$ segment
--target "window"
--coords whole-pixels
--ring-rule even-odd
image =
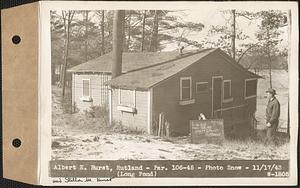
[[[120,105],[134,107],[135,105],[135,92],[134,90],[120,89],[119,90],[119,103]]]
[[[119,105],[117,107],[118,110],[123,112],[136,113],[136,107],[135,109],[136,103],[136,92],[135,90],[119,89]]]
[[[256,97],[257,89],[257,80],[255,79],[246,79],[245,82],[245,86],[244,93],[245,99]]]
[[[187,105],[195,103],[195,99],[192,99],[192,82],[191,77],[184,77],[180,78],[180,98],[179,105]]]
[[[83,79],[83,96],[86,97],[90,97],[90,80],[88,79]]]
[[[192,86],[191,88],[192,84],[191,77],[182,77],[184,78],[180,78],[180,100],[190,100],[192,97]]]
[[[196,93],[204,93],[208,91],[208,82],[197,82],[196,85]]]
[[[223,102],[229,102],[233,100],[231,90],[231,80],[224,80],[223,83]]]

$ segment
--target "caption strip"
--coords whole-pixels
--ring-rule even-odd
[[[91,181],[110,181],[115,178],[127,178],[166,177],[170,178],[175,177],[212,177],[276,177],[280,178],[289,177],[289,160],[259,160],[255,161],[251,160],[238,160],[234,161],[228,160],[218,160],[196,161],[173,160],[159,161],[155,160],[151,161],[122,161],[105,161],[103,160],[99,161],[61,160],[63,161],[56,160],[54,161],[50,161],[50,177],[52,177],[54,183],[63,182],[73,182],[80,181],[78,182]]]

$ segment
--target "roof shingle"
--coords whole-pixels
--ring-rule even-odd
[[[132,53],[128,53],[130,52],[123,53],[122,60],[122,71],[123,73],[137,69],[168,61],[181,57],[178,52],[179,51],[173,51],[169,52],[154,52]],[[89,72],[111,72],[112,60],[112,53],[109,53],[94,59],[82,64],[75,66],[68,70],[68,72],[82,72],[80,73]],[[184,53],[186,54],[190,53],[189,51],[188,53]]]
[[[246,73],[251,77],[256,78],[260,78],[259,76],[253,73],[248,71],[238,64],[220,49],[202,49],[204,50],[190,51],[185,53],[181,55],[176,51],[166,52],[156,52],[134,53],[123,53],[122,66],[122,72],[123,74],[113,79],[106,82],[106,85],[109,85],[113,87],[117,87],[131,89],[141,89],[146,90],[152,87],[158,83],[183,70],[204,57],[214,52],[217,52],[230,62],[234,66],[241,71]],[[111,73],[112,59],[112,53],[107,54],[99,57],[82,64],[76,66],[68,70],[70,72],[78,72],[82,73],[91,72],[102,72]]]
[[[113,79],[106,82],[106,84],[111,86],[116,87],[131,89],[140,89],[145,90],[164,80],[186,68],[207,55],[216,50],[217,49],[206,49],[174,60],[169,62],[154,65],[154,66],[144,68],[134,71],[123,74]]]

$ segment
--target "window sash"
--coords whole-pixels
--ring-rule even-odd
[[[190,99],[190,88],[182,88],[182,100],[186,100]]]
[[[136,103],[136,91],[134,90],[123,89],[119,89],[119,105],[127,106],[131,107],[135,107]]]
[[[246,79],[245,82],[245,94],[244,94],[246,99],[249,98],[256,97],[257,87],[256,89],[257,80],[255,79]],[[250,87],[255,87],[253,88],[248,88]],[[253,91],[250,90],[253,89]],[[254,85],[251,85],[252,84]]]
[[[223,98],[224,100],[229,99],[233,98],[232,97],[231,81],[232,80],[224,80],[223,83]]]
[[[90,97],[90,80],[88,79],[84,79],[82,80],[83,82],[83,96],[88,97]]]
[[[197,82],[196,85],[196,93],[203,93],[208,91],[208,82]],[[201,86],[203,87],[204,85],[204,90],[200,90]]]
[[[183,77],[181,78],[180,79],[180,100],[188,100],[192,99],[192,81],[191,77]],[[189,85],[188,87],[187,84],[188,82],[185,81],[189,81]],[[185,84],[183,83],[186,82]]]

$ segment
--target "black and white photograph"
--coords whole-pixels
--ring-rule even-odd
[[[47,185],[264,185],[293,184],[296,176],[296,147],[297,137],[296,88],[290,86],[297,82],[297,27],[298,13],[292,5],[272,2],[253,3],[203,2],[95,2],[41,2],[41,39],[46,39],[41,44],[40,69],[41,99],[40,160],[41,172],[40,181]],[[223,178],[230,180],[224,183]]]
[[[263,1],[245,1],[241,2],[217,1],[63,1],[43,0],[5,8],[1,14],[1,37],[3,101],[3,178],[29,184],[47,186],[251,186],[285,186],[298,184],[298,134],[299,31],[297,2]]]
[[[290,11],[274,10],[249,11],[236,9],[182,10],[71,10],[51,11],[52,124],[52,160],[59,160],[223,160],[262,160],[289,159],[289,136],[290,132],[288,116],[289,86],[289,33]]]

